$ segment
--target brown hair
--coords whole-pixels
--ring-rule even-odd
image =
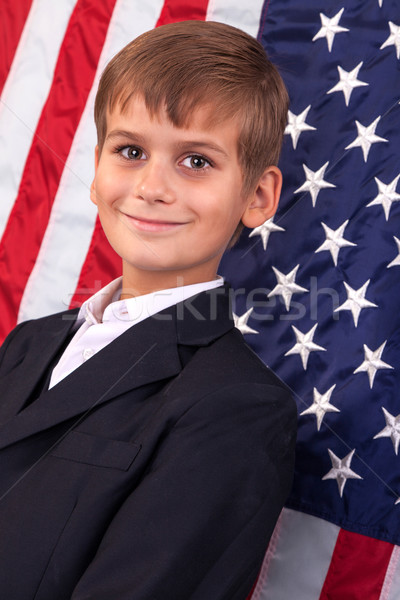
[[[118,101],[122,113],[133,95],[142,95],[149,112],[155,115],[164,105],[172,123],[179,127],[188,125],[193,111],[197,106],[210,105],[210,125],[228,118],[239,117],[241,126],[238,142],[238,155],[243,177],[243,194],[248,194],[256,185],[265,168],[278,162],[288,109],[288,96],[281,78],[273,64],[268,60],[261,44],[241,30],[219,22],[185,21],[166,25],[142,34],[119,52],[106,67],[101,78],[95,102],[95,118],[100,153],[105,140],[107,110],[112,111]]]

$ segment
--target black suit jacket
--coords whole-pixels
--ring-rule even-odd
[[[76,316],[76,310],[20,324],[8,337],[0,352],[0,597],[9,600],[118,600],[244,600],[255,580],[276,519],[289,492],[292,479],[296,413],[288,391],[245,344],[230,318],[228,290],[208,291],[168,309],[132,327],[53,388],[39,392],[44,377],[66,340]]]

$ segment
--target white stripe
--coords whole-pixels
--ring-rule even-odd
[[[325,580],[340,528],[335,525],[323,520],[294,510],[284,509],[279,520],[265,557],[258,582],[252,596],[252,600],[318,600]]]
[[[66,167],[63,172],[49,222],[36,263],[24,292],[19,312],[18,321],[24,320],[63,310],[68,307],[77,285],[82,265],[86,257],[93,231],[97,208],[89,200],[89,189],[94,173],[94,149],[96,142],[96,134],[93,119],[93,105],[99,77],[110,58],[135,37],[155,26],[163,5],[163,0],[149,0],[145,3],[141,0],[119,0],[115,7],[99,62],[95,80],[74,138]],[[94,292],[108,282],[101,282]]]
[[[381,593],[379,600],[399,600],[400,596],[400,546],[394,546],[392,554],[389,563]]]
[[[59,51],[67,25],[75,4],[75,0],[65,0],[58,2],[51,0],[34,0],[23,30],[11,68],[2,93],[0,105],[0,156],[2,157],[0,167],[1,194],[0,209],[0,238],[1,238],[15,200],[26,160],[43,106],[48,96]]]
[[[261,13],[264,2],[263,0],[247,0],[244,2],[239,2],[236,0],[209,0],[206,20],[216,21],[226,23],[240,29],[257,38],[260,22]]]

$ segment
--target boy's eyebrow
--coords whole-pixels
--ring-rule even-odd
[[[228,154],[226,153],[224,149],[210,141],[197,140],[190,141],[179,142],[176,147],[182,152],[198,149],[200,150],[203,149],[204,151],[211,150],[216,152],[222,155],[223,157],[228,158]]]
[[[107,134],[106,139],[107,140],[111,140],[115,138],[126,138],[137,142],[142,143],[144,140],[143,136],[134,132],[127,131],[123,130],[112,130],[111,132]]]
[[[220,154],[225,158],[229,158],[228,155],[222,147],[211,141],[205,140],[190,140],[179,142],[176,145],[179,151],[183,152],[196,149],[205,151],[209,150],[214,151]],[[145,138],[141,134],[124,130],[112,130],[106,137],[107,140],[111,140],[115,138],[123,138],[139,144],[144,144]]]

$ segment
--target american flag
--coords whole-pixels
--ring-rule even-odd
[[[400,132],[400,10],[397,0],[298,1],[294,0],[208,0],[102,0],[0,0],[0,282],[0,335],[2,339],[17,322],[77,305],[119,273],[120,264],[103,237],[88,193],[93,174],[95,132],[92,115],[98,77],[108,60],[132,38],[157,25],[177,20],[202,19],[222,21],[239,27],[260,39],[288,85],[291,103],[281,163],[285,181],[278,215],[255,230],[245,230],[238,244],[224,257],[221,272],[235,288],[237,324],[260,357],[294,390],[299,412],[298,453],[293,491],[277,525],[252,600],[398,600],[400,596],[400,417],[399,386],[400,208],[400,162],[398,150]]]

